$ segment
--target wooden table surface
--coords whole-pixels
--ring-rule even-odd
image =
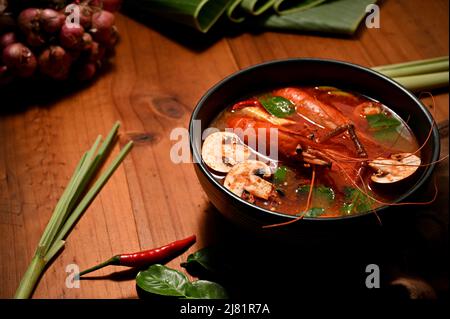
[[[367,66],[373,66],[444,55],[448,55],[449,3],[445,0],[386,0],[381,4],[381,29],[361,29],[354,38],[343,38],[268,32],[254,33],[233,31],[223,37],[213,36],[205,37],[171,28],[167,31],[160,25],[146,26],[121,14],[117,22],[122,37],[112,67],[89,87],[69,91],[55,98],[18,96],[10,101],[0,100],[1,108],[10,110],[0,115],[0,275],[0,298],[12,297],[58,199],[83,151],[87,149],[98,134],[106,134],[116,119],[122,122],[120,141],[121,147],[130,139],[135,141],[134,149],[79,222],[68,238],[64,251],[49,267],[34,294],[34,298],[136,298],[136,290],[133,278],[125,280],[82,280],[80,289],[65,288],[66,265],[76,263],[82,268],[98,263],[117,253],[155,247],[192,234],[198,234],[198,242],[189,252],[207,245],[211,239],[206,235],[212,208],[198,182],[191,164],[173,164],[168,154],[174,142],[168,137],[174,127],[187,127],[191,111],[203,93],[222,78],[242,68],[268,60],[292,57],[315,57],[339,59]],[[437,121],[448,119],[448,93],[436,93],[435,108]],[[177,268],[187,253],[168,264]],[[115,270],[110,268],[99,271],[98,275],[108,275]]]

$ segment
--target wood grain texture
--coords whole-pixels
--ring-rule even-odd
[[[212,209],[195,176],[192,164],[174,165],[168,155],[174,142],[169,139],[174,127],[187,127],[191,110],[204,92],[222,78],[241,68],[268,60],[291,57],[313,57],[332,58],[372,66],[443,55],[448,55],[448,1],[390,0],[381,3],[381,29],[361,30],[353,39],[265,32],[260,34],[241,33],[223,38],[212,39],[195,38],[189,46],[184,33],[162,32],[159,27],[150,28],[122,15],[117,18],[122,38],[113,65],[92,85],[55,99],[25,99],[21,111],[3,113],[0,118],[0,270],[0,298],[12,297],[58,199],[83,151],[87,149],[99,133],[106,134],[116,119],[122,122],[119,145],[123,146],[130,139],[135,141],[134,149],[85,214],[68,238],[66,248],[47,270],[34,294],[34,298],[136,298],[133,273],[127,272],[110,275],[121,268],[107,268],[94,274],[99,277],[81,282],[81,289],[65,288],[66,266],[74,262],[83,269],[118,253],[154,247],[194,234],[199,236],[198,242],[189,253],[215,240],[208,229],[213,227],[208,211]],[[435,96],[436,117],[438,121],[448,118],[448,93],[440,93]],[[0,100],[1,108],[15,109],[17,100]],[[186,254],[168,264],[176,268]]]

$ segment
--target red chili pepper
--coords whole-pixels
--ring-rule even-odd
[[[232,110],[236,110],[250,106],[255,106],[263,108],[262,107],[262,106],[258,99],[254,98],[252,98],[250,99],[238,102],[237,103],[233,105]]]
[[[161,247],[145,251],[127,254],[122,254],[114,256],[108,260],[93,267],[80,272],[79,276],[81,276],[94,271],[110,265],[116,265],[132,267],[141,267],[163,261],[180,253],[194,244],[197,236],[193,235],[187,238],[170,243]]]

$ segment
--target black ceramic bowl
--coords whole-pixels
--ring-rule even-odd
[[[413,94],[394,81],[374,71],[358,65],[333,60],[315,59],[289,59],[267,62],[242,70],[226,78],[214,86],[201,98],[193,112],[190,123],[190,140],[192,153],[198,178],[204,190],[212,203],[222,214],[235,223],[249,229],[270,234],[279,233],[299,234],[310,233],[328,233],[365,224],[377,224],[374,212],[335,218],[304,218],[301,222],[293,223],[289,226],[262,230],[263,225],[287,221],[293,217],[257,207],[238,197],[225,188],[215,179],[201,159],[201,148],[202,142],[200,132],[207,128],[215,117],[230,104],[252,93],[290,85],[334,86],[356,92],[378,100],[389,107],[404,119],[410,118],[409,124],[420,144],[424,144],[432,126],[432,135],[422,150],[422,163],[429,163],[437,160],[439,156],[439,135],[430,113]],[[415,175],[416,181],[397,198],[396,202],[400,202],[413,195],[431,176],[434,164],[418,169]],[[376,210],[378,216],[396,213],[394,208],[382,207]]]

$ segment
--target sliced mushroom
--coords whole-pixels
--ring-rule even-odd
[[[417,156],[411,153],[400,153],[398,154],[393,154],[390,159],[379,158],[375,160],[369,162],[369,166],[375,169],[376,173],[371,176],[372,181],[378,183],[385,184],[394,183],[404,179],[410,176],[417,170],[421,163],[421,159]]]
[[[225,179],[224,186],[238,196],[241,197],[244,191],[244,190],[256,197],[264,199],[268,199],[274,189],[273,184],[263,179],[262,177],[270,177],[272,174],[270,167],[263,162],[254,160],[249,160],[237,164],[230,170]]]
[[[229,132],[217,132],[209,135],[204,141],[202,149],[202,159],[210,168],[218,172],[226,173],[230,171],[233,166],[238,163],[246,160],[250,157],[251,153],[250,149],[244,144],[242,144],[239,138],[236,134]]]

